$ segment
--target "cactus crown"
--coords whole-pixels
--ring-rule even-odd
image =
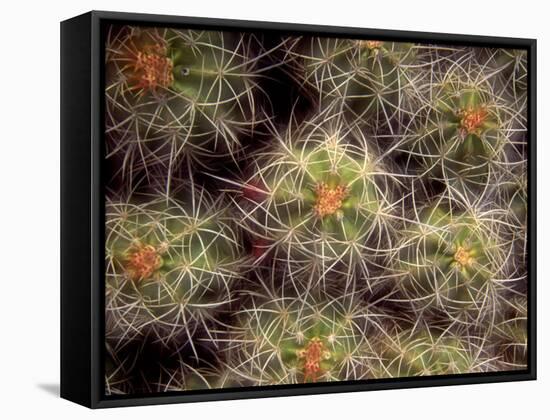
[[[158,251],[151,245],[145,245],[139,244],[129,253],[126,264],[126,268],[132,280],[139,281],[150,277],[162,266],[163,262],[162,258]]]
[[[481,106],[476,108],[470,107],[459,110],[458,115],[460,119],[459,127],[462,132],[464,136],[470,134],[477,133],[480,129],[484,123],[488,115],[487,109],[483,106]]]
[[[331,215],[336,213],[341,214],[342,203],[348,194],[348,187],[344,185],[338,185],[334,188],[330,188],[326,183],[322,182],[315,186],[316,202],[314,206],[315,213],[321,218],[327,215]]]
[[[139,82],[138,87],[142,89],[147,89],[154,90],[159,87],[167,88],[171,86],[174,79],[172,74],[173,64],[171,59],[166,57],[167,49],[165,45],[158,43],[157,44],[146,46],[143,51],[138,51],[133,70]]]

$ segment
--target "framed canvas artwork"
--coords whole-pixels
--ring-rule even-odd
[[[61,23],[62,303],[61,396],[89,407],[104,407],[535,379],[535,40],[102,12],[91,12]]]

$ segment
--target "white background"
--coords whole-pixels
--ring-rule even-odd
[[[260,419],[408,418],[436,419],[494,418],[503,419],[542,418],[548,415],[550,393],[549,312],[547,279],[550,273],[547,240],[549,236],[549,143],[550,11],[545,9],[545,1],[466,0],[448,1],[395,0],[373,1],[338,0],[330,2],[296,0],[250,1],[241,0],[163,1],[35,1],[11,0],[3,3],[0,30],[0,383],[0,415],[5,419],[32,418],[80,419],[95,418],[139,419],[143,418]],[[58,398],[59,364],[59,22],[90,9],[200,16],[393,29],[538,38],[538,160],[539,262],[538,267],[539,381],[533,382],[358,393],[90,411]]]

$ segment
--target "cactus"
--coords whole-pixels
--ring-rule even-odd
[[[152,166],[159,165],[170,173],[183,159],[205,167],[212,156],[233,156],[241,151],[243,137],[251,134],[259,121],[260,109],[268,106],[268,100],[257,86],[259,57],[250,49],[254,38],[226,32],[126,27],[111,30],[107,39],[106,76],[106,131],[108,142],[107,156],[117,158],[122,162],[124,174],[128,177],[141,170],[150,170]]]
[[[295,76],[306,89],[311,89],[321,108],[334,107],[336,112],[343,110],[352,121],[360,121],[377,127],[391,125],[394,120],[401,120],[408,111],[406,106],[414,101],[415,95],[414,89],[409,89],[413,77],[410,67],[415,62],[418,47],[412,44],[377,40],[354,40],[330,38],[306,38],[303,43],[288,42],[289,55],[294,58]]]
[[[113,339],[127,341],[133,338],[139,339],[148,333],[153,333],[157,339],[165,343],[174,342],[178,345],[186,344],[199,329],[208,331],[216,325],[216,314],[231,300],[232,284],[237,280],[241,250],[239,235],[223,213],[219,200],[215,201],[203,190],[192,185],[191,197],[184,201],[164,196],[154,197],[143,202],[132,200],[107,203],[107,234],[106,247],[107,269],[107,304],[108,324],[112,323],[110,330],[115,333]]]
[[[498,180],[498,176],[507,170],[512,161],[523,160],[524,146],[526,105],[524,99],[510,100],[508,92],[511,86],[502,83],[498,72],[487,74],[489,62],[477,62],[473,59],[463,64],[456,64],[444,69],[441,73],[427,75],[430,79],[429,87],[423,95],[425,100],[405,129],[403,137],[398,139],[398,144],[393,147],[407,155],[408,171],[413,171],[428,181],[436,181],[470,198],[475,197]]]
[[[385,233],[392,228],[389,215],[392,204],[392,194],[396,184],[390,175],[384,174],[383,164],[377,161],[375,152],[361,136],[351,128],[347,131],[331,126],[320,127],[316,122],[309,122],[295,130],[289,130],[285,136],[277,136],[271,149],[260,155],[252,165],[251,175],[239,185],[244,202],[239,204],[245,229],[265,243],[264,248],[275,250],[276,257],[288,263],[306,261],[321,268],[322,273],[335,269],[354,272],[364,264],[365,255],[384,254]]]
[[[486,305],[494,287],[492,280],[501,266],[503,250],[491,235],[490,227],[486,226],[482,220],[474,214],[462,213],[436,206],[418,210],[418,216],[405,228],[397,262],[404,274],[400,282],[400,286],[408,297],[422,306],[438,306],[451,315],[470,310],[477,310]]]
[[[228,368],[233,370],[234,375],[241,378],[250,385],[273,385],[285,383],[307,383],[359,379],[363,378],[367,369],[359,351],[367,339],[363,328],[363,316],[361,307],[335,299],[308,303],[299,298],[283,295],[279,297],[271,297],[261,302],[254,302],[237,314],[241,324],[234,328],[230,341],[241,344],[230,353]]]
[[[443,180],[446,184],[464,191],[473,190],[478,191],[483,189],[488,181],[492,163],[498,156],[503,140],[498,128],[503,124],[499,120],[498,110],[486,93],[475,87],[470,88],[448,85],[440,91],[433,107],[426,115],[426,121],[417,120],[421,125],[410,141],[413,156],[421,165],[421,171],[434,179]]]

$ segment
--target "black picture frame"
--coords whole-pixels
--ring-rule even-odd
[[[61,22],[61,397],[91,408],[96,408],[299,395],[376,390],[532,380],[536,379],[536,105],[536,40],[510,38],[433,33],[233,20],[93,11]],[[145,24],[221,30],[264,31],[343,37],[367,37],[384,40],[406,40],[416,42],[526,49],[528,61],[528,271],[528,369],[521,371],[341,382],[269,386],[159,394],[120,396],[105,396],[103,363],[104,341],[104,188],[102,172],[103,150],[103,104],[104,86],[103,75],[104,55],[103,24],[114,23]]]

